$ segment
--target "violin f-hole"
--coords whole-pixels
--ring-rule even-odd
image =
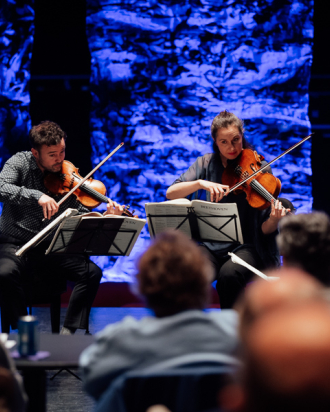
[[[250,169],[253,171],[251,172],[256,172],[256,170],[253,163],[251,164],[250,165]]]

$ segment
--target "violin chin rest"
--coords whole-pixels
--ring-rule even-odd
[[[293,214],[297,211],[296,210],[293,205],[288,199],[280,197],[278,197],[278,199],[282,204],[282,206],[286,209],[290,209]]]

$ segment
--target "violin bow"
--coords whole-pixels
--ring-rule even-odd
[[[90,172],[72,189],[57,203],[59,207],[75,190],[76,190],[82,185],[83,185],[85,181],[97,171],[102,165],[120,149],[124,144],[124,142],[122,142],[105,158]]]
[[[234,253],[228,252],[229,257],[230,256],[233,263],[238,264],[245,267],[251,271],[265,280],[270,281],[275,281],[281,279],[278,277],[268,276],[254,267],[247,263],[247,262],[240,258],[236,255]]]
[[[307,136],[297,143],[275,158],[271,161],[266,164],[243,180],[239,182],[231,188],[230,189],[227,193],[227,194],[238,188],[240,186],[262,171],[288,153],[310,138],[314,133],[311,133],[311,134]]]

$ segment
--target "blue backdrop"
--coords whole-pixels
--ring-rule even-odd
[[[308,87],[312,57],[313,28],[312,23],[312,0],[254,1],[187,0],[178,5],[176,1],[123,1],[89,0],[88,5],[87,28],[92,61],[92,112],[91,117],[93,160],[95,164],[123,140],[126,145],[98,173],[98,177],[107,183],[110,197],[122,203],[130,203],[137,209],[140,216],[144,217],[144,203],[152,201],[164,201],[166,189],[198,156],[211,151],[210,125],[215,115],[226,108],[245,120],[247,138],[266,159],[270,160],[311,132],[308,116]],[[282,180],[282,195],[290,199],[300,212],[309,211],[312,205],[311,186],[310,141],[306,143],[273,166],[274,174]],[[131,258],[120,258],[111,261],[107,258],[98,258],[97,262],[103,266],[107,279],[130,280],[133,272],[133,261],[145,247],[149,238],[147,229],[137,243]]]
[[[8,159],[9,153],[17,151],[17,146],[22,142],[26,141],[26,137],[31,126],[29,111],[30,96],[28,90],[28,84],[30,77],[30,64],[32,49],[34,30],[34,21],[33,0],[29,0],[22,2],[11,1],[2,1],[0,8],[0,167],[2,167],[4,161]]]
[[[308,116],[308,87],[312,57],[313,25],[313,0],[248,0],[244,2],[231,0],[195,0],[178,1],[87,0],[87,32],[92,61],[91,90],[92,95],[91,134],[94,165],[123,140],[125,145],[96,175],[107,184],[109,196],[121,203],[130,203],[137,211],[140,217],[144,218],[144,203],[152,201],[164,201],[166,189],[198,156],[211,151],[210,125],[214,116],[224,109],[232,111],[245,120],[247,138],[266,159],[270,160],[311,132]],[[30,62],[34,28],[32,0],[17,4],[12,0],[3,2],[0,9],[0,65],[0,156],[2,161],[8,157],[8,147],[13,153],[18,139],[25,139],[30,128],[28,82],[30,75]],[[312,205],[311,186],[310,142],[307,142],[274,165],[274,174],[282,180],[282,195],[289,198],[300,212],[310,211]],[[148,244],[149,236],[146,228],[129,258],[94,258],[103,269],[106,280],[131,281],[134,270],[134,260]]]

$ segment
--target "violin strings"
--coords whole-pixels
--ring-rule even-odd
[[[88,194],[93,195],[96,199],[101,201],[107,203],[108,201],[107,197],[103,196],[103,195],[92,188],[89,187],[85,184],[84,184],[79,188]]]
[[[257,180],[253,179],[250,184],[251,187],[265,199],[270,202],[273,200],[276,201],[276,200]],[[243,179],[249,176],[247,172],[242,173],[238,168],[235,170],[238,175]]]
[[[250,185],[255,190],[261,195],[268,201],[275,200],[275,199],[260,183],[254,180],[253,180]]]
[[[277,201],[276,200],[258,181],[254,180],[250,183],[254,190],[255,190],[267,200],[267,201],[271,202],[271,200]],[[289,212],[285,211],[285,215],[286,214]],[[282,210],[284,208],[283,204],[282,206]]]
[[[268,201],[271,202],[271,200],[277,200],[258,182],[254,178],[250,184],[250,185],[253,189]],[[240,174],[240,178],[245,178],[249,175],[248,174],[247,172],[241,173],[238,167],[235,171],[239,176]]]

